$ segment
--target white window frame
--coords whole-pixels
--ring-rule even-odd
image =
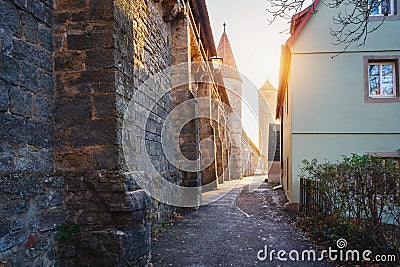
[[[391,8],[390,13],[387,14],[387,16],[394,16],[395,14],[395,2],[394,0],[390,0]],[[378,7],[378,14],[370,14],[370,16],[375,17],[381,17],[386,15],[382,13],[382,4],[379,4]],[[371,9],[370,0],[369,2],[369,10]]]
[[[376,61],[378,62],[369,62],[368,66],[374,65],[378,65],[381,67],[379,68],[380,74],[380,93],[381,95],[377,96],[375,95],[371,95],[370,88],[370,78],[369,67],[368,70],[368,93],[370,98],[395,98],[398,96],[396,95],[397,89],[397,85],[396,83],[397,79],[396,74],[397,70],[396,67],[396,63],[391,61],[386,62],[382,62]],[[382,95],[382,87],[383,80],[382,69],[382,65],[392,65],[393,69],[393,95],[388,96]]]

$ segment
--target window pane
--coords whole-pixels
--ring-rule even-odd
[[[388,76],[383,76],[382,79],[382,83],[389,83],[393,84],[393,78]]]
[[[379,15],[379,6],[376,0],[369,0],[370,10],[370,14],[373,15]]]
[[[382,65],[382,75],[384,76],[388,76],[393,77],[393,65]]]
[[[380,94],[380,81],[379,77],[371,77],[370,80],[370,96],[379,96]]]
[[[385,96],[394,96],[393,83],[393,81],[391,81],[387,83],[383,82],[382,85],[382,95]]]
[[[381,10],[381,14],[385,14],[386,13],[391,14],[391,0],[383,0],[382,3]]]
[[[381,66],[377,65],[371,65],[373,64],[369,65],[369,76],[378,76],[379,78],[380,74],[380,69],[379,67]]]
[[[380,94],[380,65],[369,65],[369,95],[372,96],[379,96]]]
[[[382,90],[381,94],[385,96],[394,96],[394,84],[393,69],[393,65],[382,65]]]

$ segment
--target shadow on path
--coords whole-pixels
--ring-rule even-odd
[[[198,267],[203,266],[326,266],[333,266],[325,262],[282,262],[275,259],[271,262],[267,260],[263,262],[258,259],[257,253],[268,245],[271,252],[272,248],[277,251],[283,249],[287,251],[296,250],[300,251],[316,248],[309,242],[295,229],[291,226],[285,213],[281,208],[286,201],[282,191],[273,191],[267,183],[263,183],[256,189],[249,192],[247,181],[227,194],[221,199],[207,206],[203,206],[196,210],[183,213],[183,218],[165,231],[161,232],[153,242],[153,248],[152,263],[156,266]]]

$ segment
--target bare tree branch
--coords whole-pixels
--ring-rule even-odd
[[[394,8],[392,0],[325,0],[320,3],[332,9],[337,9],[338,11],[337,15],[332,18],[332,27],[330,27],[330,34],[334,37],[335,41],[333,43],[334,45],[343,46],[343,52],[347,50],[351,45],[355,45],[359,47],[365,45],[369,34],[380,28],[386,19],[386,17],[393,14]],[[267,11],[270,15],[269,24],[273,23],[279,19],[284,19],[291,21],[294,15],[300,13],[310,4],[314,4],[315,2],[310,3],[310,1],[302,0],[273,0],[267,1],[269,5]],[[378,23],[370,23],[370,16],[376,15],[382,18]]]

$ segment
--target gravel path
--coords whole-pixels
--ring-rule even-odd
[[[300,252],[304,250],[315,249],[299,232],[290,225],[287,215],[282,211],[282,207],[286,200],[282,191],[273,191],[267,183],[262,183],[260,187],[249,193],[248,186],[244,185],[231,191],[221,199],[211,204],[192,211],[182,213],[183,218],[177,222],[171,227],[161,232],[153,241],[153,248],[152,263],[156,266],[198,267],[203,266],[211,267],[216,266],[332,266],[325,262],[295,262],[290,260],[283,262],[276,259],[260,261],[257,255],[265,246],[269,246],[269,250],[286,250],[288,254],[292,249]]]

